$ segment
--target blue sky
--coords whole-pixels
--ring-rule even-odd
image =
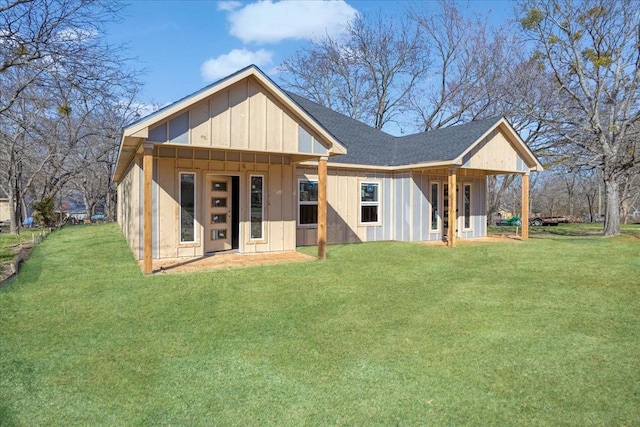
[[[412,3],[400,1],[320,1],[204,1],[134,1],[123,11],[124,19],[108,28],[107,38],[111,44],[127,44],[129,56],[136,57],[136,66],[146,70],[142,77],[145,87],[139,99],[141,103],[162,106],[181,98],[253,62],[275,81],[279,82],[276,66],[287,56],[316,36],[339,34],[343,25],[358,14],[376,14],[380,11],[385,17],[400,14]],[[507,21],[512,9],[512,2],[505,0],[481,1],[459,1],[459,8],[469,15],[477,12],[489,14],[490,23],[498,25]],[[438,7],[432,0],[413,4],[429,9]]]

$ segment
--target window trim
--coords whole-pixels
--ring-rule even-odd
[[[429,203],[429,233],[436,233],[441,232],[442,226],[442,209],[441,205],[443,197],[441,193],[441,185],[440,181],[429,181],[429,194],[430,198]],[[433,222],[434,204],[432,198],[434,184],[436,187],[436,192],[438,200],[436,202],[436,228],[433,228]]]
[[[473,222],[472,218],[473,208],[473,188],[472,183],[468,182],[463,182],[462,185],[461,199],[462,203],[461,202],[462,208],[462,227],[461,227],[463,231],[473,231]],[[468,212],[465,205],[465,190],[468,185],[469,189],[469,207]],[[467,213],[469,217],[469,227],[465,227],[465,222]]]
[[[317,217],[316,219],[316,223],[308,224],[300,224],[300,206],[307,205],[313,205],[318,206],[318,201],[300,201],[300,184],[303,182],[313,182],[319,185],[318,179],[303,178],[299,178],[298,180],[296,192],[297,196],[297,226],[304,228],[317,228],[318,224],[317,223]]]
[[[179,218],[178,231],[179,243],[180,245],[185,244],[185,245],[197,243],[198,241],[197,213],[198,206],[197,195],[197,172],[183,172],[179,172],[178,197]],[[193,192],[194,208],[193,221],[194,239],[191,241],[182,241],[182,218],[183,214],[182,201],[182,175],[193,175]]]
[[[359,203],[358,208],[358,224],[362,226],[380,226],[382,223],[382,214],[381,210],[382,202],[382,184],[380,180],[366,179],[368,180],[360,180],[358,183],[358,190],[357,199]],[[379,199],[375,202],[362,202],[362,185],[366,184],[372,184],[377,186],[378,190],[377,195]],[[362,222],[362,206],[377,206],[377,221],[373,222]]]
[[[249,240],[252,242],[261,241],[265,241],[265,201],[264,197],[265,193],[265,175],[261,174],[250,174],[249,177]],[[252,203],[251,199],[252,191],[252,180],[254,177],[258,177],[262,179],[261,198],[261,230],[260,237],[252,237]]]

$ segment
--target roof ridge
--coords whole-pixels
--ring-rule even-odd
[[[494,123],[505,117],[500,115],[493,116],[477,120],[472,120],[468,122],[454,124],[452,125],[429,130],[415,133],[397,136],[395,138],[401,139],[414,137],[423,134],[428,134],[431,136],[435,133],[455,129],[460,129],[460,128],[478,124],[486,122],[490,122]]]

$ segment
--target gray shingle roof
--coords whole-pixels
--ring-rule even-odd
[[[455,160],[458,157],[501,119],[501,117],[495,117],[427,132],[399,137],[395,137],[331,110],[290,92],[285,93],[347,148],[348,154],[331,158],[330,163],[357,164],[379,166],[400,166],[432,162]]]

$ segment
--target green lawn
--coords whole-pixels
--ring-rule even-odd
[[[570,235],[534,235],[528,242],[476,243],[450,248],[406,243],[382,243],[329,246],[327,261],[167,275],[143,276],[115,225],[69,227],[55,232],[37,247],[17,280],[0,291],[0,425],[329,425],[640,425],[640,242],[637,225],[625,228],[627,234],[616,239]]]
[[[13,261],[16,254],[20,248],[20,244],[30,242],[37,238],[45,230],[37,229],[22,229],[20,234],[14,235],[10,234],[5,228],[0,233],[0,274]],[[0,275],[0,279],[2,279],[1,274]]]

